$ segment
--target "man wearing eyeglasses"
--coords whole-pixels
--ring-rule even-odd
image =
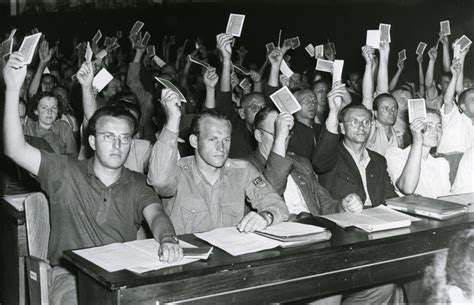
[[[257,150],[249,157],[249,161],[261,172],[271,185],[284,199],[290,213],[290,220],[326,214],[331,214],[346,211],[357,212],[362,211],[362,202],[356,194],[349,194],[341,201],[333,199],[327,190],[319,183],[316,175],[312,169],[311,163],[307,159],[287,150],[288,143],[293,135],[294,118],[289,112],[278,113],[277,109],[272,106],[267,106],[256,114],[255,121],[255,128],[254,135],[258,145]]]
[[[6,86],[4,121],[4,149],[5,155],[37,177],[43,189],[49,197],[51,233],[48,251],[48,258],[52,268],[50,304],[77,304],[75,276],[63,265],[62,254],[64,250],[105,245],[116,242],[124,242],[136,239],[138,229],[143,219],[147,221],[155,238],[160,244],[159,259],[168,263],[182,259],[182,250],[177,242],[174,229],[161,204],[160,200],[151,188],[146,185],[145,177],[138,173],[130,171],[123,166],[129,154],[132,136],[138,125],[136,118],[124,107],[104,107],[94,113],[88,124],[89,132],[88,142],[94,151],[94,156],[88,160],[81,161],[67,156],[43,151],[28,145],[23,135],[18,110],[20,90],[25,78],[27,68],[22,55],[16,51],[10,57],[3,70],[3,74]]]
[[[372,114],[365,106],[350,104],[342,109],[344,90],[335,85],[328,95],[328,100],[330,108],[330,112],[320,137],[320,141],[312,158],[313,165],[320,178],[322,183],[329,191],[334,198],[340,200],[351,193],[356,193],[362,200],[364,207],[374,207],[384,203],[386,199],[397,196],[387,171],[387,163],[384,157],[366,148],[367,143],[373,123]],[[343,136],[342,142],[340,138],[338,126]]]

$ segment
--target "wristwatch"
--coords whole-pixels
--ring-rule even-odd
[[[272,213],[268,211],[263,211],[258,214],[261,215],[267,222],[267,226],[270,226],[273,222],[273,220],[274,218]]]
[[[179,240],[177,236],[175,235],[165,235],[160,238],[160,244],[164,243],[162,242],[167,242],[177,244],[179,244]]]

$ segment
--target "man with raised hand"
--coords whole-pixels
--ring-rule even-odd
[[[384,203],[385,199],[397,196],[387,171],[387,164],[384,157],[367,149],[366,146],[372,123],[372,114],[365,106],[350,104],[343,108],[344,89],[336,83],[328,95],[330,113],[320,136],[320,140],[313,155],[312,162],[324,186],[328,189],[333,198],[340,200],[353,192],[361,198],[365,208],[374,207]],[[352,304],[388,304],[394,288],[394,284],[386,284],[351,294],[344,297],[343,303]],[[338,127],[344,136],[341,142]]]
[[[257,113],[255,120],[255,128],[254,135],[259,147],[249,159],[263,174],[270,184],[284,199],[290,213],[290,220],[313,216],[336,213],[344,211],[358,212],[363,210],[362,200],[355,194],[350,194],[341,201],[333,199],[325,188],[319,182],[317,177],[312,168],[310,161],[294,153],[288,151],[288,144],[292,135],[294,120],[293,116],[287,112],[279,113],[273,106],[268,106]]]
[[[185,157],[177,161],[177,138],[181,116],[179,97],[174,92],[165,89],[162,93],[161,102],[167,116],[167,122],[154,146],[149,166],[148,181],[155,189],[160,196],[164,198],[165,208],[175,227],[178,234],[184,234],[208,231],[217,228],[235,226],[242,232],[251,232],[264,229],[269,225],[278,223],[288,218],[288,211],[284,202],[252,164],[246,161],[228,158],[231,141],[232,125],[223,115],[213,111],[204,112],[193,120],[189,141],[195,152],[194,156]],[[246,198],[257,212],[251,211],[245,214],[245,204]]]
[[[37,177],[43,189],[49,196],[51,231],[48,253],[48,258],[52,266],[52,284],[50,298],[50,304],[77,304],[75,277],[63,264],[62,255],[64,250],[105,245],[116,242],[124,242],[136,239],[138,228],[144,218],[147,222],[155,238],[161,245],[160,261],[172,262],[183,258],[182,250],[176,241],[174,229],[158,198],[151,188],[147,186],[143,175],[130,171],[123,166],[130,150],[131,138],[137,123],[135,117],[126,109],[119,107],[104,107],[96,112],[89,121],[89,134],[88,141],[95,153],[91,159],[82,161],[62,155],[38,150],[26,143],[23,135],[18,112],[20,90],[26,74],[26,66],[20,53],[14,52],[2,71],[6,85],[3,133],[5,155]]]

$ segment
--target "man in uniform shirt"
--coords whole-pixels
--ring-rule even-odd
[[[63,250],[105,245],[116,242],[124,242],[136,239],[138,227],[145,218],[155,238],[161,245],[161,260],[171,262],[183,258],[182,250],[176,242],[175,231],[158,198],[151,188],[146,185],[144,176],[126,169],[123,165],[130,151],[131,137],[137,125],[135,117],[123,107],[105,107],[95,113],[89,121],[89,134],[88,141],[95,154],[91,159],[82,161],[63,155],[45,152],[33,147],[26,142],[22,132],[18,110],[20,90],[26,75],[26,66],[23,56],[16,51],[10,57],[2,72],[6,85],[4,123],[4,149],[5,155],[37,177],[43,189],[49,197],[50,211],[51,233],[48,251],[48,258],[52,266],[52,286],[50,296],[50,304],[77,304],[75,277],[65,267],[62,257]]]
[[[288,218],[288,211],[283,201],[258,171],[248,161],[228,159],[232,127],[229,121],[222,115],[215,112],[206,112],[202,114],[193,121],[189,141],[195,152],[194,156],[185,157],[177,161],[177,139],[181,115],[179,98],[174,92],[164,89],[162,95],[162,103],[167,116],[167,122],[154,146],[149,166],[148,181],[164,199],[166,210],[179,234],[183,234],[207,231],[217,228],[238,225],[239,230],[245,232],[251,232],[264,229],[269,225],[283,221]],[[250,212],[244,215],[245,202],[246,198],[258,212]]]

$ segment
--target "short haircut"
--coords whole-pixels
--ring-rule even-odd
[[[116,118],[121,118],[129,121],[132,127],[132,133],[135,134],[138,126],[138,122],[134,115],[126,108],[122,106],[113,105],[109,105],[101,108],[96,111],[90,119],[87,128],[89,135],[95,135],[97,130],[97,125],[100,119],[104,117],[108,116]]]
[[[426,108],[426,113],[429,114],[434,114],[438,116],[441,121],[442,121],[442,115],[440,111],[432,108]]]
[[[201,124],[204,119],[209,118],[213,118],[213,119],[226,121],[229,125],[232,132],[232,125],[229,119],[224,115],[220,113],[213,110],[209,110],[203,112],[199,115],[193,118],[190,128],[191,132],[192,133],[189,133],[194,135],[199,136],[201,132]]]
[[[465,90],[459,95],[459,97],[458,102],[459,100],[459,105],[461,105],[465,103],[466,101],[467,96],[469,92],[474,92],[474,88],[469,88]]]
[[[374,110],[378,111],[379,105],[384,99],[389,98],[393,99],[397,105],[398,107],[398,102],[397,104],[396,100],[391,94],[387,93],[384,93],[380,94],[374,99],[373,104],[373,110]]]
[[[316,85],[321,84],[323,84],[327,85],[330,90],[330,85],[327,81],[322,78],[318,80],[313,82],[311,86],[311,90],[314,90],[316,86]]]
[[[41,82],[44,78],[48,77],[52,78],[52,79],[55,85],[56,84],[58,83],[57,79],[53,74],[49,73],[47,74],[43,74],[41,77]]]
[[[353,110],[363,110],[367,111],[370,115],[372,118],[372,112],[365,107],[364,105],[360,104],[349,104],[343,108],[339,114],[339,122],[343,122],[346,114],[347,114],[348,111]]]
[[[271,112],[275,111],[278,112],[277,108],[272,104],[273,105],[268,105],[263,108],[257,112],[257,113],[254,120],[254,129],[257,129],[261,127],[263,123]]]
[[[241,100],[241,107],[246,106],[251,101],[256,98],[260,98],[264,101],[266,101],[265,96],[261,93],[257,92],[254,92],[247,94],[242,97]]]
[[[34,95],[31,99],[27,108],[29,111],[28,116],[32,118],[33,120],[37,121],[38,119],[37,115],[33,112],[38,109],[37,108],[39,104],[40,101],[44,98],[53,98],[57,101],[58,105],[58,118],[61,118],[60,105],[59,101],[56,97],[52,92],[48,91],[43,91],[45,92],[39,92]]]
[[[140,106],[138,105],[137,98],[135,94],[129,91],[121,91],[112,96],[108,103],[108,105],[122,106],[129,110],[134,112],[137,113],[138,119],[140,121],[142,114],[142,112]]]

